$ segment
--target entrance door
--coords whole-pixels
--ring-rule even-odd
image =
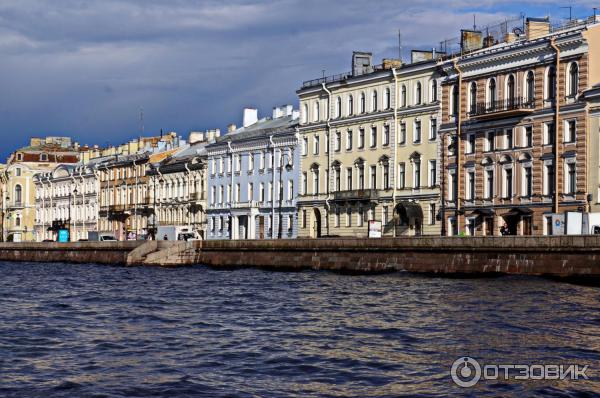
[[[264,239],[265,237],[264,228],[265,230],[265,221],[264,216],[259,216],[259,239]]]
[[[313,228],[314,232],[313,237],[319,238],[322,236],[321,223],[321,214],[319,210],[315,208],[313,213],[314,219],[314,223]]]
[[[522,216],[523,228],[523,235],[532,235],[532,217],[530,216],[524,216],[523,218]]]

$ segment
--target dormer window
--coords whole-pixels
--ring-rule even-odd
[[[48,161],[48,154],[44,153],[43,153],[41,154],[40,155],[40,161],[44,162]]]
[[[22,161],[23,159],[23,154],[21,153],[17,153],[16,157],[17,159],[17,161]]]

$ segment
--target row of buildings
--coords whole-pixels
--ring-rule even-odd
[[[54,240],[58,228],[70,229],[72,240],[86,239],[89,231],[113,232],[120,240],[154,237],[159,226],[186,226],[206,239],[266,239],[333,236],[367,236],[370,221],[380,222],[383,236],[446,235],[499,235],[501,227],[510,234],[539,235],[552,233],[552,215],[569,211],[596,212],[600,204],[600,65],[600,19],[594,17],[554,27],[548,19],[527,18],[521,26],[495,37],[484,31],[461,30],[460,48],[457,52],[413,51],[410,63],[388,58],[375,66],[371,53],[354,52],[350,72],[307,81],[298,89],[299,110],[290,105],[273,108],[272,116],[260,118],[256,109],[245,108],[241,128],[231,124],[222,136],[218,130],[190,134],[187,139],[171,134],[134,140],[121,146],[107,148],[81,147],[63,136],[32,140],[31,145],[12,154],[2,172],[2,238],[10,240]]]

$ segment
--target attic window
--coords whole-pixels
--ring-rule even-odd
[[[48,154],[44,153],[43,152],[40,156],[40,161],[48,161]]]
[[[17,156],[17,161],[22,161],[23,159],[23,155],[22,153],[18,153]]]

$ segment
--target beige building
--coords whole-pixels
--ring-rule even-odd
[[[47,137],[45,138],[32,138],[29,146],[21,148],[10,155],[6,168],[2,174],[2,182],[4,186],[3,205],[3,241],[32,241],[36,240],[34,229],[36,217],[36,195],[33,175],[50,171],[60,164],[73,164],[79,161],[79,150],[69,137]]]
[[[437,123],[440,111],[435,60],[428,60],[402,65],[398,60],[386,60],[380,65],[371,65],[371,54],[354,52],[352,61],[353,69],[351,73],[307,81],[299,91],[301,119],[299,130],[301,150],[301,169],[298,205],[299,207],[299,237],[318,237],[326,235],[353,236],[367,236],[369,220],[382,221],[382,234],[390,236],[430,234],[439,234],[439,223],[436,219],[439,198],[437,158],[438,154]]]

